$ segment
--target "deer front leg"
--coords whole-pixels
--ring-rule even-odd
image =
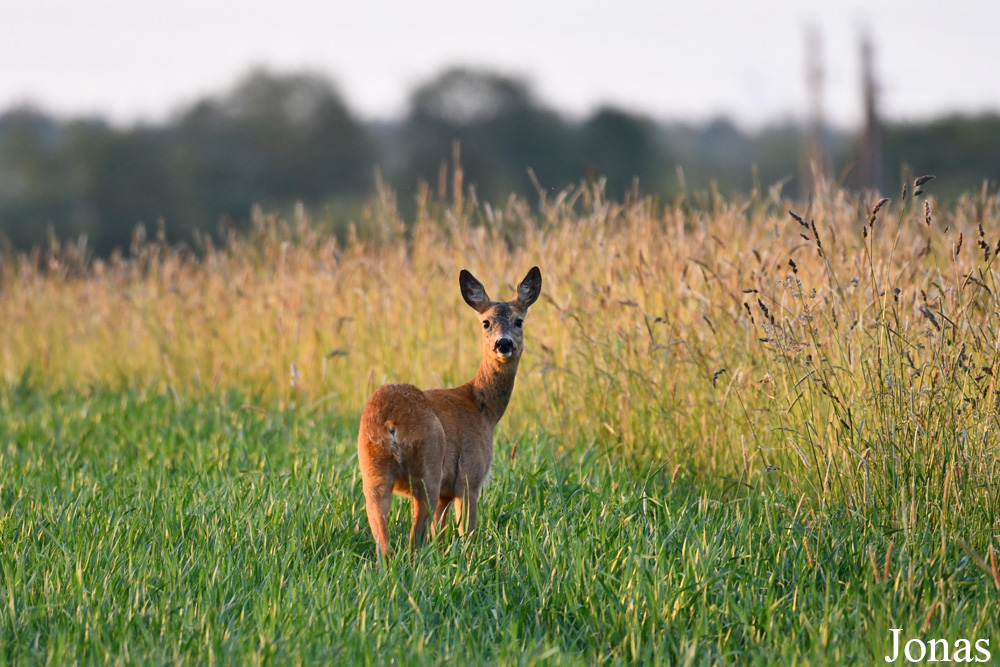
[[[431,500],[437,498],[440,490],[440,481],[436,479],[425,479],[413,478],[411,482],[412,506],[413,521],[410,536],[410,550],[414,551],[421,546],[424,540],[428,521],[431,517],[431,511],[430,506]],[[431,525],[432,536],[436,536],[438,527],[435,520]]]
[[[439,532],[444,526],[444,522],[452,502],[452,498],[447,498],[442,496],[439,500],[433,516],[433,522]]]
[[[473,533],[476,527],[477,513],[477,509],[479,494],[468,489],[462,496],[458,496],[454,497],[455,512],[458,525],[458,532],[460,536]]]

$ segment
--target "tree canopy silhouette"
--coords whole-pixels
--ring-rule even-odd
[[[441,162],[450,158],[455,140],[461,144],[463,168],[468,182],[476,187],[480,196],[492,200],[503,200],[512,192],[529,192],[533,189],[528,174],[528,168],[533,169],[542,184],[556,188],[565,186],[569,178],[566,162],[572,159],[569,126],[556,113],[539,105],[524,82],[487,71],[452,68],[418,89],[411,96],[410,110],[403,129],[409,155],[408,170],[412,175],[429,181],[437,177]]]
[[[443,72],[413,90],[405,117],[399,121],[361,123],[326,77],[315,73],[277,74],[263,70],[252,71],[227,91],[195,102],[166,123],[120,128],[99,119],[57,120],[36,109],[19,107],[0,114],[0,237],[19,249],[46,244],[47,229],[63,240],[86,235],[90,249],[103,256],[116,248],[127,249],[135,224],[161,225],[171,242],[191,239],[192,230],[215,231],[221,219],[244,225],[254,204],[273,210],[301,201],[314,208],[332,206],[353,220],[371,191],[374,167],[381,166],[389,183],[404,194],[422,180],[435,184],[442,164],[451,159],[453,143],[459,141],[466,186],[474,187],[480,200],[503,202],[513,193],[534,196],[536,185],[527,173],[532,169],[540,186],[556,191],[590,177],[604,176],[609,197],[622,198],[638,176],[642,193],[672,197],[681,187],[696,192],[713,187],[731,193],[788,181],[787,194],[796,195],[801,131],[791,122],[750,133],[723,117],[701,125],[663,124],[608,105],[579,120],[568,119],[539,101],[525,80],[482,69],[454,68]],[[886,184],[908,164],[923,172],[938,173],[935,195],[944,198],[979,189],[985,179],[996,179],[1000,116],[986,115],[886,126],[884,146]],[[851,186],[857,149],[851,133],[828,131],[827,140],[837,170]],[[675,178],[676,167],[682,168],[686,179]],[[404,209],[412,199],[400,197]]]

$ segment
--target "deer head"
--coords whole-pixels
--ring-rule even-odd
[[[479,315],[483,331],[483,344],[484,358],[492,356],[497,362],[504,363],[518,360],[523,350],[523,322],[529,308],[538,298],[541,288],[541,275],[537,266],[532,268],[517,287],[517,295],[513,300],[496,302],[491,300],[481,282],[465,269],[461,271],[459,281],[463,298]]]

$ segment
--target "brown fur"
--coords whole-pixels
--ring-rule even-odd
[[[421,390],[410,384],[384,384],[373,393],[362,413],[358,442],[358,453],[368,518],[381,557],[389,554],[387,519],[393,492],[412,498],[413,515],[409,546],[414,550],[422,543],[434,502],[431,534],[436,534],[450,506],[454,504],[460,534],[475,531],[478,501],[493,459],[493,430],[505,411],[512,392],[523,343],[523,330],[520,324],[541,290],[541,272],[534,266],[519,286],[516,299],[506,302],[492,302],[480,282],[464,269],[460,275],[460,286],[464,300],[478,312],[483,333],[483,359],[473,379],[456,388]]]

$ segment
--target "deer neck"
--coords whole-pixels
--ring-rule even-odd
[[[490,357],[484,357],[478,370],[470,383],[480,410],[494,426],[498,423],[505,411],[511,397],[517,371],[519,359],[515,359],[502,363]]]

